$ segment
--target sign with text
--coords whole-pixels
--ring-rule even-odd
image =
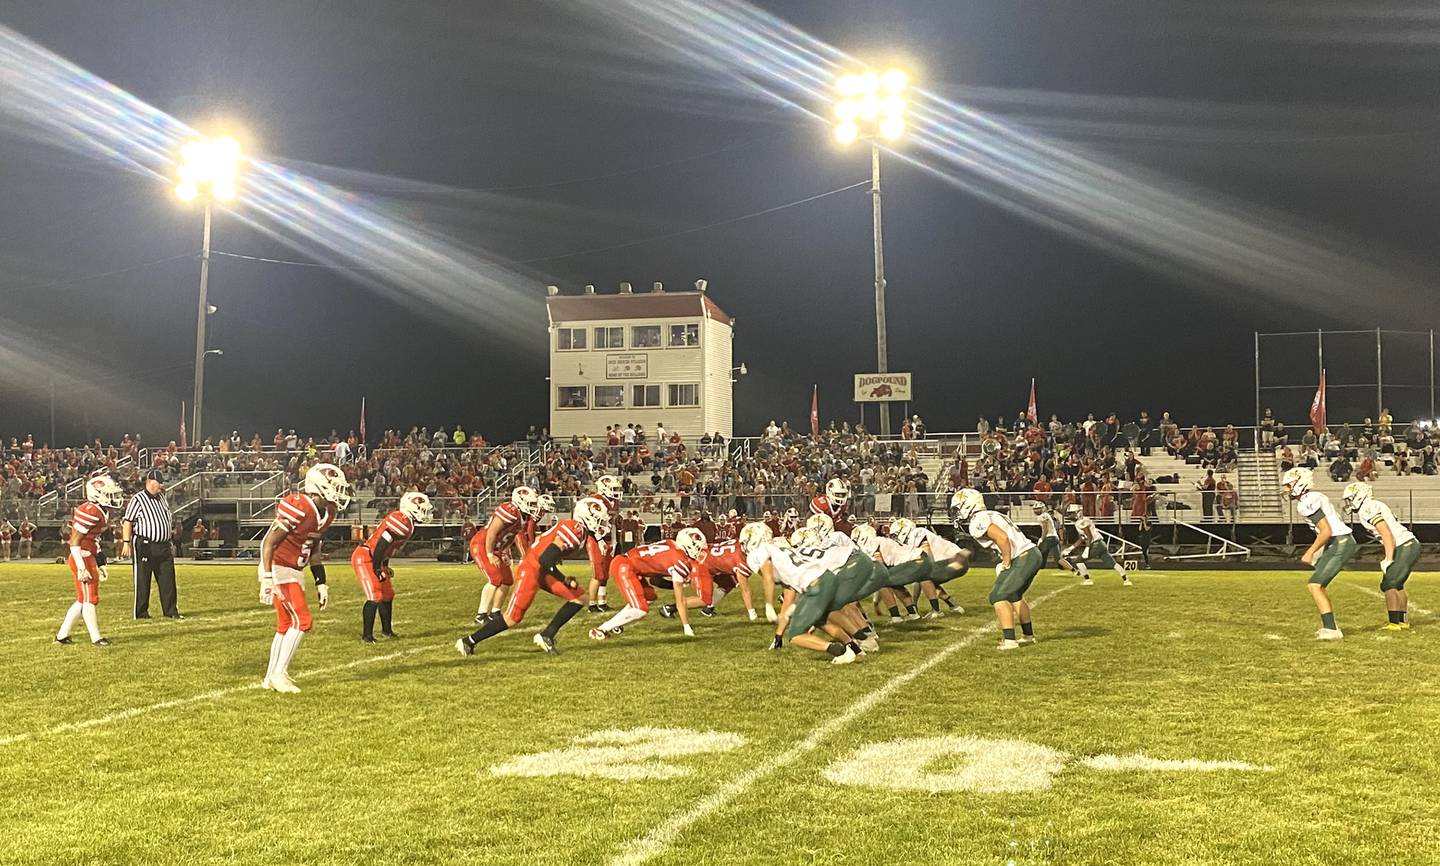
[[[648,354],[642,353],[606,354],[606,379],[643,379],[648,378]]]
[[[897,402],[910,401],[912,397],[912,373],[876,373],[874,374],[855,374],[854,379],[854,402]]]

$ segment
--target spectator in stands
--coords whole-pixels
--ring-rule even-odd
[[[989,435],[991,429],[989,421],[982,415],[977,421],[976,430],[978,437],[982,439]]]
[[[1140,456],[1145,457],[1151,455],[1151,449],[1153,445],[1153,438],[1155,434],[1154,423],[1148,411],[1142,410],[1136,423],[1137,431],[1137,444],[1140,450]]]
[[[922,440],[926,438],[927,429],[923,419],[918,414],[914,414],[911,420],[915,440]]]
[[[1289,435],[1283,422],[1277,419],[1274,426],[1274,445],[1282,447],[1289,445]]]
[[[1361,460],[1355,472],[1356,481],[1373,482],[1378,475],[1378,471],[1376,461],[1372,456],[1366,455]]]
[[[1328,473],[1331,480],[1335,482],[1344,483],[1349,481],[1353,470],[1350,462],[1348,458],[1344,453],[1340,453],[1329,466]]]
[[[1278,460],[1281,472],[1286,471],[1296,465],[1294,453],[1287,445],[1281,449],[1278,456]]]
[[[1227,520],[1227,512],[1229,522],[1235,522],[1238,518],[1238,493],[1234,485],[1227,476],[1222,475],[1216,483],[1216,499],[1219,510],[1219,518],[1223,521]]]
[[[1275,419],[1272,411],[1268,406],[1264,411],[1263,415],[1259,422],[1260,440],[1261,447],[1270,448],[1275,447],[1275,429],[1274,431]]]
[[[1196,483],[1196,489],[1201,492],[1203,519],[1208,522],[1214,518],[1215,499],[1217,484],[1213,469],[1207,469],[1204,478]]]

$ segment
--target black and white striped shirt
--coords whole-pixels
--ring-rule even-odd
[[[153,496],[148,491],[142,490],[131,497],[124,511],[123,520],[133,523],[135,537],[156,543],[168,541],[171,535],[171,513],[164,496]]]

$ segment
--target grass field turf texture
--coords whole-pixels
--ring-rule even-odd
[[[518,629],[461,658],[451,645],[470,625],[481,582],[474,567],[400,563],[397,567],[396,642],[358,643],[360,594],[343,562],[330,566],[333,595],[292,666],[304,693],[288,697],[258,690],[273,629],[273,612],[256,604],[254,566],[180,565],[183,622],[131,622],[126,568],[105,584],[99,614],[112,648],[49,643],[70,599],[70,574],[58,564],[0,564],[1,611],[0,864],[704,863],[1305,864],[1440,862],[1440,682],[1440,619],[1413,611],[1414,630],[1387,633],[1373,572],[1344,573],[1331,587],[1345,641],[1320,644],[1303,572],[1140,572],[1129,590],[1104,573],[1088,588],[1059,571],[1043,571],[1033,590],[1039,645],[999,654],[985,597],[991,571],[981,566],[950,586],[966,615],[880,628],[882,652],[843,668],[798,649],[764,652],[770,625],[746,621],[736,595],[715,619],[696,618],[697,639],[654,614],[614,641],[595,645],[584,633],[600,619],[584,613],[560,633],[560,657],[544,657],[529,640],[555,607],[547,597]],[[1048,787],[1004,793],[914,791],[840,783],[856,750],[899,740],[942,737],[1022,741],[1021,764],[1042,746],[1058,752]],[[498,776],[491,769],[531,754],[571,748],[587,734],[644,727],[719,732],[733,748],[659,760],[678,776],[627,781],[570,775]],[[1248,762],[1265,770],[1093,770],[1081,761],[1100,754]],[[1423,573],[1410,581],[1415,606],[1440,605]],[[953,755],[931,763],[931,773],[957,771],[965,761]],[[878,779],[904,779],[909,771],[882,766]],[[920,746],[898,746],[897,765]]]

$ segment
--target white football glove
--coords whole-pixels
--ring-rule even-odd
[[[1004,570],[1005,568],[1003,562],[997,562],[995,566],[995,572],[998,577]]]
[[[1380,570],[1383,574],[1388,571],[1389,567],[1393,564],[1393,560],[1389,559],[1385,559],[1380,562]]]
[[[274,582],[273,575],[262,571],[259,578],[260,585],[259,596],[260,604],[268,606],[273,604],[274,594]]]
[[[103,565],[98,567],[97,570],[98,580],[101,582],[108,580],[108,567]]]
[[[683,632],[685,636],[690,637],[695,637],[695,633],[691,625],[685,624],[683,627]]]
[[[320,608],[323,609],[328,605],[328,584],[321,584],[317,586],[317,594]]]
[[[778,615],[773,605],[767,603],[765,609],[766,621],[773,623],[778,620]]]

